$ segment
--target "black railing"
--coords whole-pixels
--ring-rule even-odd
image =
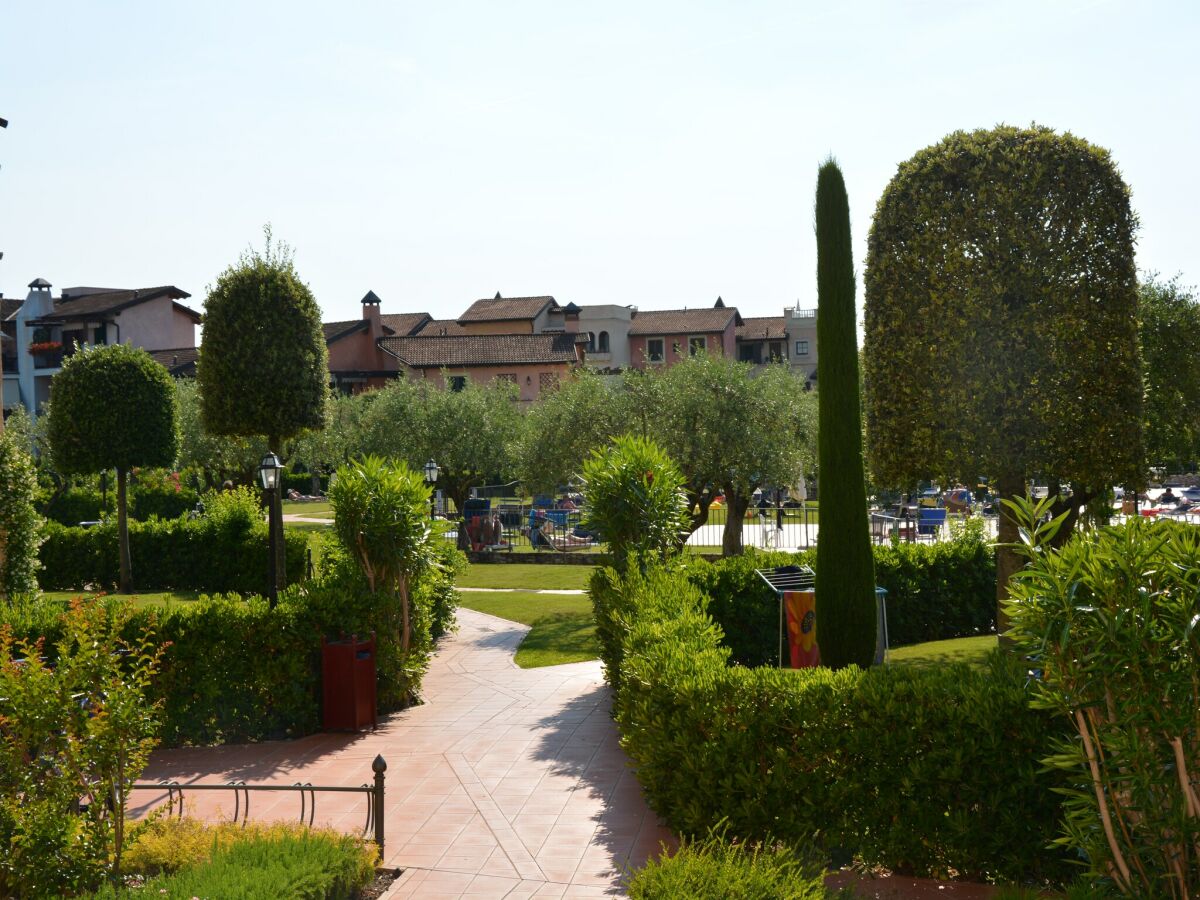
[[[235,804],[233,821],[245,825],[250,816],[250,792],[255,791],[285,791],[298,792],[300,798],[299,821],[311,826],[315,817],[317,793],[362,793],[368,799],[363,835],[373,833],[373,840],[379,850],[381,866],[384,858],[385,814],[385,773],[388,765],[381,755],[377,755],[372,764],[374,775],[373,785],[365,783],[359,786],[332,786],[298,782],[290,785],[266,784],[248,784],[244,781],[233,781],[220,784],[188,783],[165,781],[154,783],[134,783],[131,790],[165,791],[169,815],[183,816],[185,791],[225,790],[234,792]]]

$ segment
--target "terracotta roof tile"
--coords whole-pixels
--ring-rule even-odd
[[[640,311],[633,317],[629,332],[629,336],[722,332],[732,320],[739,324],[742,320],[736,308],[717,307],[675,310],[658,310]]]
[[[462,367],[519,364],[577,363],[576,334],[468,335],[460,334],[448,336],[385,337],[378,341],[380,347],[413,368]]]
[[[443,336],[461,334],[466,334],[465,330],[456,319],[429,319],[416,334],[423,336]]]
[[[458,322],[505,321],[533,319],[547,307],[557,308],[558,304],[552,296],[482,299],[474,302],[459,318]]]
[[[174,301],[187,298],[191,295],[172,285],[161,286],[129,290],[121,289],[93,289],[91,293],[72,294],[55,302],[54,311],[43,319],[52,320],[83,319],[117,313],[127,308],[162,297],[168,297]],[[176,308],[183,310],[199,321],[200,313],[176,302]]]
[[[194,347],[149,351],[151,357],[167,368],[172,375],[179,376],[194,376],[198,354],[198,348]]]
[[[382,314],[380,318],[383,325],[399,336],[408,336],[418,333],[431,318],[429,314],[424,312],[414,313]]]
[[[327,343],[331,343],[336,340],[347,335],[355,332],[365,327],[367,320],[363,319],[340,321],[323,323],[322,326],[323,335]]]
[[[783,317],[747,317],[743,320],[744,324],[735,328],[737,340],[787,340],[786,319]]]

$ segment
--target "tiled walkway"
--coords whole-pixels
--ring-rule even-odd
[[[511,660],[528,627],[464,609],[459,611],[459,632],[442,642],[425,681],[425,704],[388,717],[376,732],[359,735],[316,735],[294,741],[214,748],[169,750],[156,753],[143,780],[275,782],[354,785],[370,781],[372,758],[381,753],[387,761],[386,864],[407,869],[387,897],[493,897],[497,898],[617,896],[624,867],[639,865],[671,836],[648,810],[618,742],[598,661],[522,671]],[[315,821],[349,831],[362,829],[366,799],[356,794],[318,794]],[[253,794],[251,799],[253,819],[290,819],[300,815],[297,796],[283,792]],[[232,796],[223,791],[189,795],[189,810],[204,817],[232,812]]]

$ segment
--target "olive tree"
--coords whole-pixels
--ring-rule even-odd
[[[1081,506],[1111,483],[1137,481],[1141,468],[1142,373],[1137,340],[1137,288],[1133,244],[1136,224],[1127,189],[1108,152],[1079,138],[1040,127],[1002,128],[955,133],[903,163],[880,198],[869,238],[865,285],[865,392],[869,463],[875,483],[905,488],[925,479],[975,481],[989,476],[1002,497],[1024,496],[1028,479],[1037,476],[1062,487],[1068,532]],[[1003,546],[1017,540],[1016,524],[1007,512],[1001,514],[997,580],[999,602],[1020,560]]]
[[[518,406],[515,386],[499,379],[484,383],[468,380],[461,390],[438,386],[433,381],[397,379],[375,393],[362,417],[362,444],[357,451],[404,461],[419,471],[430,458],[441,468],[437,484],[461,511],[472,488],[485,484],[491,479],[508,479],[515,473],[509,447],[523,427],[523,416]]]
[[[204,428],[213,435],[243,438],[265,437],[272,452],[284,453],[283,442],[306,429],[324,427],[328,379],[328,351],[322,334],[320,310],[309,287],[299,278],[289,246],[273,244],[270,227],[265,228],[265,250],[250,249],[220,275],[207,295],[197,369]],[[281,493],[277,491],[273,512],[276,528],[282,529]],[[276,542],[279,576],[284,579],[284,541]]]
[[[266,441],[261,437],[250,438],[244,437],[219,436],[208,431],[204,424],[201,412],[201,399],[197,380],[190,378],[176,379],[177,413],[180,435],[178,466],[197,470],[203,478],[205,487],[210,489],[218,486],[225,480],[245,481],[250,478],[266,450]]]
[[[169,373],[144,350],[123,344],[84,348],[64,360],[61,370],[52,379],[48,434],[55,467],[63,474],[94,474],[110,468],[116,470],[119,547],[119,588],[126,593],[133,590],[127,515],[127,475],[132,467],[169,467],[174,463],[178,447],[175,386]]]

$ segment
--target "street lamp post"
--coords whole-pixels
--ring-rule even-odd
[[[274,513],[274,493],[278,488],[279,474],[283,466],[275,453],[269,451],[261,461],[258,470],[262,486],[267,495],[269,534],[268,601],[271,608],[276,606],[278,598],[278,581],[276,551],[278,538]]]
[[[436,507],[435,494],[432,493],[440,472],[439,466],[432,458],[424,465],[424,475],[426,483],[431,487],[431,520],[435,519]]]

